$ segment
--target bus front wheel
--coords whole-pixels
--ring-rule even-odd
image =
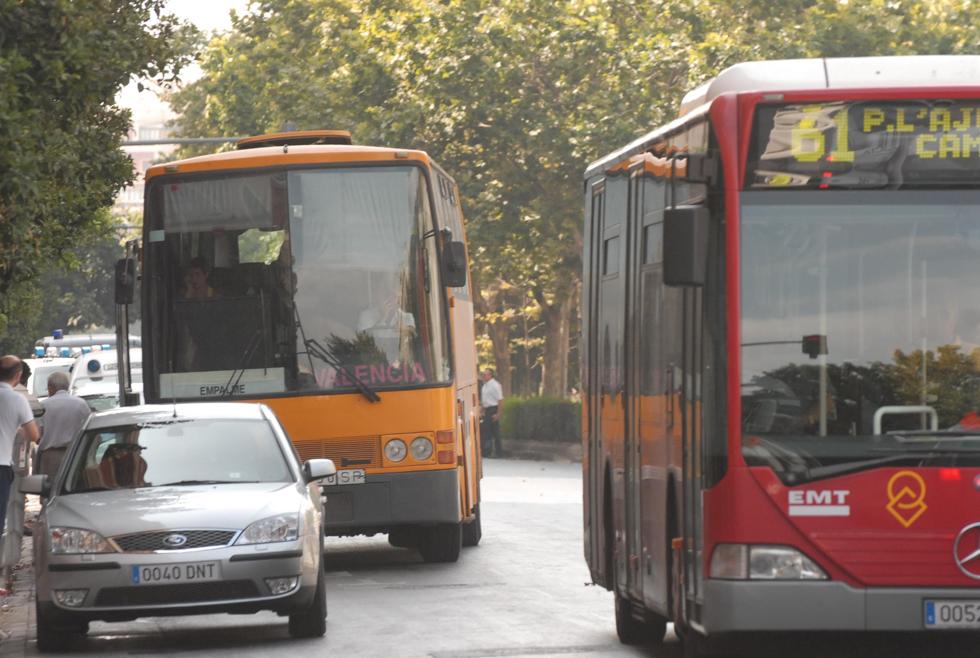
[[[455,524],[443,524],[423,529],[418,548],[423,560],[428,563],[457,562],[462,546],[462,528],[460,524]]]
[[[637,645],[658,646],[663,642],[666,631],[667,620],[663,617],[644,610],[642,617],[637,618],[632,601],[617,592],[615,596],[615,620],[617,635],[621,643],[628,645]]]

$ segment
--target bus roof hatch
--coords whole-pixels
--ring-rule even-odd
[[[237,142],[237,149],[242,150],[272,146],[295,145],[352,145],[351,132],[344,130],[311,130],[309,131],[293,131],[254,136],[241,139]]]

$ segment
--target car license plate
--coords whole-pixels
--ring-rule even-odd
[[[324,486],[348,485],[361,484],[365,484],[365,473],[364,469],[348,469],[339,471],[334,475],[328,476],[321,481]]]
[[[185,582],[201,582],[219,580],[221,576],[219,562],[184,563],[161,565],[136,565],[131,567],[131,580],[134,585],[182,583]]]
[[[980,600],[925,600],[925,628],[930,629],[980,629]]]

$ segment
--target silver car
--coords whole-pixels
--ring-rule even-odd
[[[22,490],[47,498],[36,524],[34,554],[36,569],[37,640],[40,651],[61,650],[87,631],[90,620],[124,621],[146,616],[255,612],[269,609],[289,618],[289,632],[295,637],[323,636],[325,630],[326,604],[322,564],[322,504],[317,480],[336,472],[331,460],[311,460],[302,465],[275,415],[265,405],[237,403],[199,403],[122,408],[93,415],[69,452],[58,475],[51,481],[39,474],[25,479]]]

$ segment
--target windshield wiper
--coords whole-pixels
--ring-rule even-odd
[[[969,437],[975,439],[980,439],[980,431],[976,430],[954,429],[947,429],[943,430],[914,430],[889,432],[887,436],[896,437],[901,443],[907,443],[904,437],[909,437],[911,442],[926,442],[930,437],[934,437],[940,440],[947,438],[962,438]]]
[[[379,402],[380,398],[377,393],[357,377],[345,366],[328,350],[321,345],[314,339],[306,339],[305,344],[308,354],[312,355],[328,364],[345,375],[346,378],[353,383],[358,390],[371,402]]]
[[[311,373],[313,369],[312,356],[318,358],[345,375],[370,402],[380,402],[380,398],[376,392],[358,378],[347,368],[327,349],[322,346],[314,339],[307,339],[301,320],[298,307],[294,303],[293,308],[297,327],[300,333],[310,365]]]
[[[152,487],[177,486],[207,485],[212,484],[229,484],[252,483],[259,482],[254,480],[249,481],[241,480],[184,480],[171,482],[160,484],[146,485]]]
[[[248,364],[262,340],[262,329],[258,329],[253,335],[242,354],[239,365],[232,373],[225,385],[222,399],[231,397],[235,387],[237,387],[248,366]]]

